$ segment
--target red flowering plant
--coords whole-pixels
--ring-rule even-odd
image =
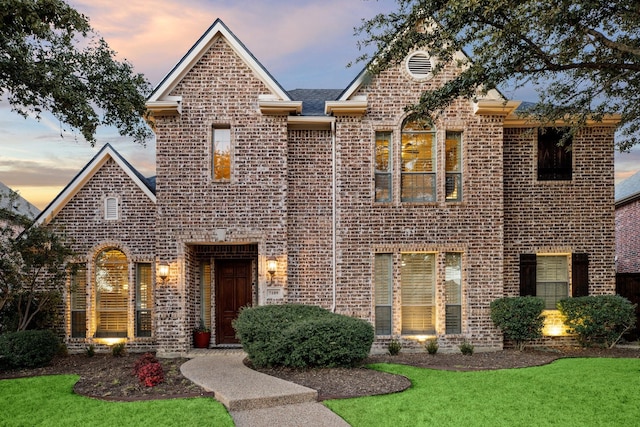
[[[152,353],[146,353],[140,357],[134,366],[134,375],[137,376],[142,384],[148,387],[156,386],[164,381],[164,373],[161,365]]]

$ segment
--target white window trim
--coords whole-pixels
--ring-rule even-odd
[[[433,59],[428,52],[420,50],[413,53],[407,56],[405,63],[406,70],[409,75],[413,78],[419,80],[425,80],[433,78],[433,73],[432,71],[435,65]],[[411,70],[410,66],[411,60],[418,56],[426,56],[426,59],[421,59],[428,61],[429,65],[429,71],[425,73],[418,73]]]

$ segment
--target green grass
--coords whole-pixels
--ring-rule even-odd
[[[92,399],[77,395],[72,392],[73,385],[80,379],[77,375],[58,375],[6,380],[0,380],[0,426],[80,426],[84,425],[97,426],[194,426],[198,425],[219,426],[234,426],[233,422],[223,405],[211,398],[196,398],[130,402],[110,402]]]
[[[353,426],[538,426],[627,426],[640,424],[637,397],[640,386],[640,359],[563,359],[542,367],[476,372],[451,372],[396,365],[381,364],[369,366],[374,369],[406,376],[412,381],[412,387],[404,392],[390,395],[326,401],[326,405]]]

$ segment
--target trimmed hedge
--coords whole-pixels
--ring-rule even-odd
[[[490,313],[492,321],[497,327],[501,329],[506,338],[513,340],[519,350],[523,350],[526,342],[535,339],[542,337],[542,332],[544,324],[544,316],[541,314],[544,309],[544,302],[541,298],[529,296],[524,296],[520,297],[507,297],[498,299],[491,302],[490,307]]]
[[[50,330],[28,330],[26,331],[13,332],[0,335],[0,369],[13,369],[41,367],[50,364],[53,358],[58,352],[60,344],[58,339],[54,333]]]
[[[263,306],[243,309],[233,325],[240,342],[252,363],[259,367],[267,366],[308,367],[348,367],[353,366],[368,356],[374,337],[374,332],[371,324],[363,320],[333,313],[316,306],[288,304]]]
[[[619,341],[623,334],[634,326],[636,322],[635,307],[628,299],[618,295],[597,295],[563,299],[558,302],[558,308],[565,317],[565,323],[569,329],[569,333],[576,334],[579,341],[583,346],[603,345],[611,348]]]

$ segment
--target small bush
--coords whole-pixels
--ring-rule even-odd
[[[145,353],[138,359],[134,365],[133,372],[134,375],[137,376],[140,369],[144,366],[151,363],[158,363],[158,361],[154,354],[148,352],[146,353]]]
[[[465,340],[459,347],[460,350],[463,355],[467,355],[469,356],[473,355],[474,351],[474,345],[469,342]]]
[[[145,353],[134,363],[133,375],[137,377],[142,384],[148,387],[156,386],[164,381],[164,373],[161,365],[152,353]]]
[[[114,344],[112,348],[112,353],[113,357],[121,357],[125,355],[126,353],[125,343],[121,341],[121,343]]]
[[[58,352],[60,344],[58,339],[54,333],[50,330],[27,330],[0,335],[0,369],[13,369],[41,367],[50,364],[53,358]]]
[[[95,354],[95,348],[93,344],[90,344],[85,350],[85,352],[86,356],[90,358],[94,356]]]
[[[394,356],[399,354],[402,348],[402,346],[401,342],[395,339],[392,339],[388,345],[387,349],[389,354],[393,356]]]
[[[490,307],[490,313],[492,321],[497,327],[501,329],[506,338],[514,341],[517,349],[522,351],[527,341],[542,337],[542,331],[544,324],[544,316],[541,314],[544,309],[544,302],[541,298],[529,296],[522,297],[507,297],[498,299],[491,302]]]
[[[436,339],[431,339],[425,344],[425,348],[429,355],[435,355],[438,351],[439,350],[439,346]]]
[[[138,378],[142,384],[148,387],[153,387],[163,382],[164,380],[164,374],[162,366],[159,362],[153,362],[143,365],[138,371]]]
[[[373,327],[366,321],[332,313],[327,310],[314,306],[288,304],[263,306],[243,309],[233,324],[238,338],[252,363],[257,366],[324,367],[352,366],[368,356],[374,338]]]
[[[565,320],[569,332],[577,335],[578,341],[584,346],[603,345],[611,348],[619,341],[624,333],[634,327],[636,320],[635,305],[625,298],[618,295],[598,295],[564,299],[558,302],[558,307]]]

